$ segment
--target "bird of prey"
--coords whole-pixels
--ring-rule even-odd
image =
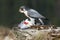
[[[19,10],[19,12],[24,13],[26,17],[27,17],[31,20],[32,17],[33,19],[34,17],[35,21],[39,21],[43,26],[44,24],[45,23],[41,20],[46,18],[40,14],[40,13],[33,9],[29,9],[31,8],[25,6],[21,6]]]

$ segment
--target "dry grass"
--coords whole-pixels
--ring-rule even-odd
[[[0,40],[15,40],[16,38],[14,34],[9,28],[1,26],[0,29]]]

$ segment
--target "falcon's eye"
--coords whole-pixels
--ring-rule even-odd
[[[24,11],[22,7],[21,10],[22,11]]]

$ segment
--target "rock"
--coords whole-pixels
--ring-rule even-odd
[[[48,35],[49,31],[48,33],[47,30],[42,31],[44,30],[31,29],[26,29],[24,30],[20,29],[16,29],[18,30],[14,32],[17,34],[17,39],[22,40],[33,40],[42,39],[40,40],[45,39],[47,40]],[[19,35],[19,36],[18,37],[18,35]],[[46,36],[46,37],[45,38],[45,36]]]
[[[42,30],[35,29],[33,28],[32,30],[30,27],[29,29],[24,29],[23,31],[22,29],[18,29],[17,27],[14,31],[14,33],[17,35],[17,40],[52,40],[57,38],[60,37],[60,31],[58,29],[54,29],[53,28],[51,29],[50,27],[49,29],[42,29]],[[59,35],[57,35],[58,33]],[[57,31],[56,31],[57,30]],[[53,34],[54,34],[54,35]],[[57,35],[57,36],[56,36]]]

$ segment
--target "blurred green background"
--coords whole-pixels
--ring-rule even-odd
[[[25,5],[29,6],[29,7],[34,9],[38,11],[40,13],[46,17],[50,20],[51,24],[56,24],[54,25],[60,26],[60,0],[0,0],[0,25],[4,25],[13,26],[15,24],[19,23],[26,18],[24,14],[20,14],[19,11],[19,7],[23,5]]]

